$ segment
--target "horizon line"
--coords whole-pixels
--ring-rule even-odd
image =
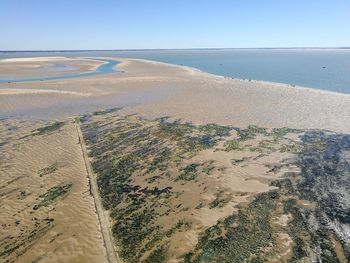
[[[350,49],[350,46],[345,46],[341,47],[255,47],[243,48],[245,47],[237,48],[153,48],[119,49],[45,49],[39,50],[41,49],[35,50],[0,50],[0,53],[5,53],[28,52],[80,52],[103,51],[154,51],[158,51],[185,50],[227,50],[250,49]]]

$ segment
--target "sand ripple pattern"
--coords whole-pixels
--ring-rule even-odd
[[[3,120],[0,125],[0,132],[2,140],[0,146],[1,161],[0,166],[0,234],[1,238],[0,247],[1,261],[32,262],[107,262],[93,200],[89,192],[86,170],[74,124],[68,122],[59,130],[45,135],[22,137],[29,134],[35,128],[42,127],[44,123],[34,122],[36,123]],[[32,208],[40,202],[39,196],[52,187],[65,184],[72,184],[70,191],[64,196],[48,206],[35,210]],[[55,163],[58,167],[54,172],[41,176],[38,171]],[[13,251],[3,254],[10,247],[14,247]],[[20,245],[17,249],[16,244]]]

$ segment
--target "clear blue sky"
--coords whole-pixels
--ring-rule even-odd
[[[85,49],[127,49],[160,48],[209,48],[220,47],[224,48],[247,47],[309,47],[350,46],[350,0],[113,0],[0,0],[0,50]]]

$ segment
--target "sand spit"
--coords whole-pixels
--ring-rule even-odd
[[[10,63],[27,62],[38,62],[55,61],[66,61],[71,59],[64,57],[33,57],[31,58],[14,58],[4,59],[0,60],[0,62],[6,63]]]
[[[104,61],[87,58],[77,58],[55,57],[35,57],[33,58],[22,58],[0,59],[0,79],[4,79],[8,80],[22,78],[29,78],[53,76],[60,76],[66,74],[78,74],[84,72],[88,72],[96,70],[98,67],[104,63]]]
[[[19,121],[13,120],[2,120],[0,124],[1,144],[0,152],[1,156],[0,171],[0,200],[1,208],[0,212],[1,260],[3,262],[107,262],[105,254],[93,199],[89,192],[87,175],[75,125],[67,121],[59,130],[32,136],[32,130],[46,126],[41,122]]]
[[[12,95],[31,94],[50,93],[56,93],[69,95],[82,96],[92,96],[92,94],[90,93],[85,93],[69,91],[59,90],[53,90],[35,89],[1,89],[0,91],[0,95]]]

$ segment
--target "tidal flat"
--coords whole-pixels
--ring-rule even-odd
[[[214,124],[199,125],[163,118],[149,120],[136,115],[122,115],[109,112],[82,117],[82,129],[89,151],[104,207],[109,211],[112,222],[112,232],[118,248],[118,254],[127,262],[297,262],[320,259],[324,262],[345,262],[350,255],[350,237],[348,233],[349,213],[349,168],[350,136],[327,131],[280,128],[267,129],[252,125],[244,129]]]
[[[349,170],[350,96],[272,83],[234,79],[207,74],[191,68],[135,59],[119,59],[118,72],[72,79],[0,84],[0,259],[5,262],[307,262],[347,262],[349,258]],[[63,63],[76,67],[76,73],[87,70],[91,71],[102,62],[81,59],[42,58],[16,62],[10,67],[4,67],[13,77],[41,76],[48,66]]]

